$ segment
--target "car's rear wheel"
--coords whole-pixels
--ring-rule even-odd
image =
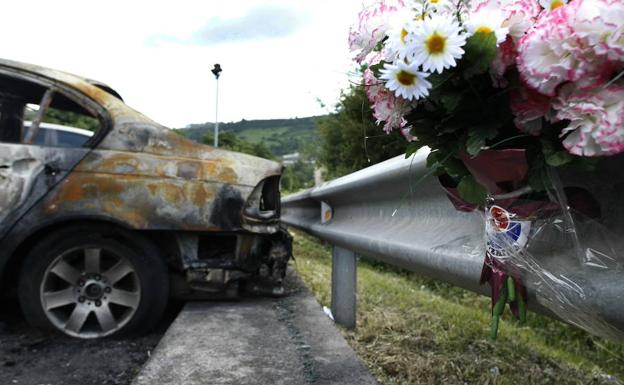
[[[138,234],[133,234],[117,228],[101,225],[65,228],[46,237],[29,252],[23,264],[18,287],[20,302],[27,320],[37,327],[57,330],[72,337],[83,338],[98,338],[149,330],[163,313],[168,297],[168,278],[166,264],[156,249]]]

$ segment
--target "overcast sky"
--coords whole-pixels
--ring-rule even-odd
[[[354,69],[347,46],[348,28],[356,19],[363,0],[293,0],[165,1],[143,0],[98,2],[59,0],[47,1],[8,1],[3,4],[3,19],[0,25],[0,57],[56,68],[105,82],[117,90],[129,105],[157,121],[171,127],[181,127],[191,123],[215,121],[215,80],[210,71],[216,62],[224,68],[220,79],[219,122],[247,119],[287,118],[323,114],[337,101],[340,90],[348,85],[348,74]],[[327,103],[328,107],[322,108],[317,100]]]

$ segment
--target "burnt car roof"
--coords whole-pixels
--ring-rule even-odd
[[[31,64],[23,63],[4,59],[0,59],[0,68],[5,67],[14,71],[25,72],[48,79],[78,91],[105,109],[110,116],[111,126],[103,139],[95,146],[100,150],[141,152],[179,159],[187,159],[216,162],[233,170],[228,182],[243,185],[254,185],[264,177],[281,174],[282,165],[277,162],[241,153],[221,149],[191,141],[149,118],[125,104],[118,94],[114,95],[109,91],[115,91],[103,83],[62,71]]]

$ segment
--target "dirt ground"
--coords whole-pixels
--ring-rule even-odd
[[[16,301],[0,302],[0,385],[121,385],[130,384],[157,344],[162,336],[181,308],[181,304],[171,304],[165,316],[154,331],[142,337],[132,338],[81,341],[58,334],[41,332],[27,325]]]

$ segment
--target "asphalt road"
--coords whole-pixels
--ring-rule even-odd
[[[16,301],[0,302],[0,385],[121,385],[130,384],[180,310],[182,304],[171,304],[166,315],[153,332],[144,336],[135,338],[95,340],[83,341],[70,338],[59,334],[42,332],[32,328],[26,324]]]

